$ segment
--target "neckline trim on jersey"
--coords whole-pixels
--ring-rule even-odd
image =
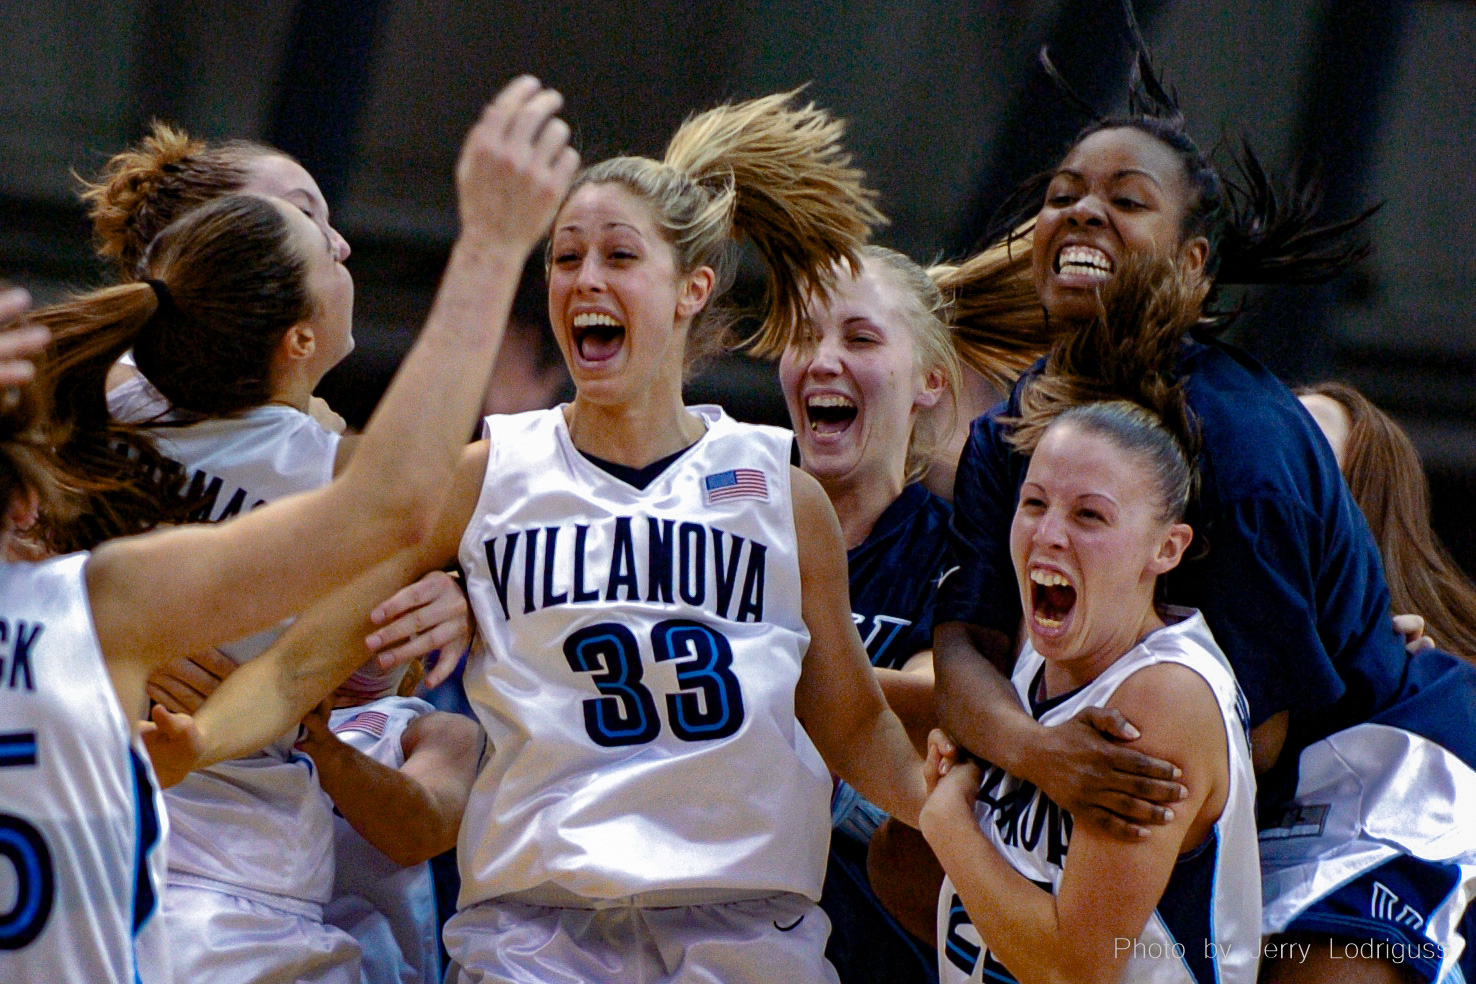
[[[584,470],[635,494],[644,496],[669,476],[690,456],[705,444],[718,426],[727,418],[722,408],[715,405],[704,404],[685,406],[686,410],[697,414],[705,424],[704,432],[691,444],[674,457],[659,474],[653,476],[644,488],[635,486],[601,467],[589,458],[572,440],[564,411],[569,403],[562,403],[552,409],[555,416],[555,432],[563,446],[576,463],[573,467]]]

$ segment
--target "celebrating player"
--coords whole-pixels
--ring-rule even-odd
[[[1153,363],[1171,363],[1178,336],[1199,318],[1198,276],[1155,288],[1152,270],[1128,271],[1125,263],[1107,293],[1159,291],[1164,302],[1142,318],[1148,306],[1131,297],[1108,298],[1106,313],[1082,334],[1110,335],[1109,323],[1133,322],[1117,336],[1167,353],[1135,360],[1136,380],[1118,380],[1136,400],[1078,404],[1060,384],[1080,371],[1067,352],[1023,390],[1020,417],[1007,422],[1009,441],[1030,457],[1008,541],[1029,639],[1011,677],[1021,707],[1048,728],[1089,707],[1112,707],[1140,725],[1139,747],[1177,763],[1187,794],[1153,837],[1125,843],[1092,824],[1077,824],[1039,788],[996,767],[955,766],[932,793],[921,827],[950,876],[938,898],[938,956],[943,980],[1098,981],[1254,981],[1259,960],[1259,879],[1254,812],[1255,784],[1245,730],[1244,703],[1223,655],[1198,612],[1155,605],[1159,577],[1178,565],[1193,534],[1183,520],[1193,485],[1193,432],[1180,390]],[[929,766],[950,755],[953,747],[936,731]]]
[[[790,433],[736,424],[714,407],[684,408],[680,388],[688,359],[709,347],[722,323],[709,309],[732,271],[734,236],[745,233],[769,263],[773,301],[758,346],[777,354],[811,291],[828,284],[836,261],[853,258],[875,214],[837,142],[841,125],[813,107],[790,109],[784,95],[701,113],[680,128],[662,161],[620,157],[585,171],[557,216],[549,252],[551,322],[577,388],[572,405],[489,421],[476,464],[460,474],[432,550],[388,564],[293,626],[273,650],[225,682],[216,697],[274,672],[286,687],[269,720],[229,716],[207,703],[189,730],[162,714],[158,754],[186,765],[234,753],[296,714],[345,674],[350,652],[377,593],[460,550],[482,641],[467,668],[467,691],[493,746],[468,803],[460,844],[461,908],[445,930],[454,981],[541,980],[552,969],[584,978],[835,980],[822,952],[828,923],[817,907],[828,835],[829,766],[888,812],[914,823],[923,792],[920,758],[881,694],[849,612],[842,533],[822,489],[789,463]]]
[[[328,486],[249,512],[230,524],[186,527],[105,543],[96,550],[34,564],[6,564],[0,572],[7,686],[0,689],[6,732],[0,742],[4,842],[17,874],[12,905],[0,926],[0,976],[7,980],[169,981],[169,954],[155,915],[163,888],[161,852],[156,851],[163,815],[147,759],[136,745],[129,722],[144,714],[144,678],[164,660],[269,626],[385,554],[419,539],[433,522],[438,498],[491,368],[521,265],[561,198],[577,164],[564,125],[551,119],[559,99],[525,78],[506,89],[471,133],[457,167],[463,227],[427,325],[344,475]],[[37,314],[60,337],[73,325],[115,319],[153,325],[169,303],[271,304],[273,294],[308,295],[325,318],[338,312],[320,277],[323,234],[299,210],[272,199],[225,199],[180,220],[149,262],[149,282],[112,287]],[[49,523],[61,523],[60,477],[48,453],[55,429],[45,412],[49,389],[66,367],[64,357],[46,362],[41,379],[5,396],[0,425],[0,495],[6,503],[38,495]],[[284,267],[262,268],[252,291],[222,297],[229,280],[213,285],[202,273],[221,270],[221,238],[243,259],[290,257]],[[100,376],[93,401],[103,403]]]
[[[1209,542],[1204,559],[1187,561],[1165,580],[1167,599],[1202,610],[1248,698],[1260,793],[1266,932],[1354,936],[1365,954],[1316,947],[1306,962],[1272,960],[1270,979],[1340,980],[1356,972],[1391,980],[1411,966],[1432,981],[1455,965],[1472,869],[1459,867],[1476,843],[1402,822],[1414,810],[1460,817],[1476,811],[1467,801],[1476,789],[1476,751],[1468,719],[1476,678],[1469,666],[1435,651],[1409,656],[1389,626],[1388,596],[1375,547],[1313,422],[1285,387],[1245,355],[1204,335],[1183,340],[1174,370],[1203,435],[1203,486],[1187,517]],[[1227,200],[1224,183],[1185,133],[1181,116],[1140,50],[1129,115],[1092,124],[1045,180],[1033,247],[1036,289],[1051,321],[1073,329],[1094,318],[1097,289],[1135,255],[1159,254],[1210,283],[1291,282],[1328,276],[1359,254],[1341,244],[1348,225],[1313,229],[1308,196],[1277,197],[1252,156],[1243,159],[1244,192]],[[1057,727],[1044,727],[1021,709],[1015,691],[989,661],[1008,667],[1021,612],[1007,550],[1010,515],[1028,462],[1007,445],[999,418],[978,420],[960,466],[954,512],[960,570],[944,585],[934,637],[941,723],[964,747],[1035,784],[1076,819],[1131,837],[1150,835],[1184,793],[1169,764],[1136,751],[1121,713],[1088,708]],[[1409,798],[1369,797],[1354,803],[1336,791],[1349,787],[1407,791]],[[1102,371],[1131,371],[1103,354]],[[1401,897],[1398,906],[1378,903],[1385,890]],[[1018,386],[1006,413],[1019,411]],[[1089,386],[1081,400],[1104,398]]]

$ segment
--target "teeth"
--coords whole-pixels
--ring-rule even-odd
[[[1029,572],[1029,579],[1035,583],[1045,586],[1060,586],[1067,587],[1071,586],[1069,580],[1054,572],[1036,569]]]
[[[1111,261],[1103,251],[1092,247],[1082,246],[1069,246],[1062,249],[1058,258],[1059,265],[1063,268],[1068,265],[1090,267],[1110,272],[1112,268]]]
[[[1036,614],[1035,620],[1040,627],[1049,628],[1056,628],[1062,625],[1062,620],[1050,619]]]
[[[828,394],[809,397],[807,401],[807,406],[813,408],[852,408],[856,406],[855,402],[846,396]]]
[[[573,327],[582,328],[596,326],[623,327],[616,319],[609,315],[601,313],[580,313],[573,318]]]

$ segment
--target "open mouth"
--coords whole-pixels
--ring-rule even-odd
[[[573,318],[572,341],[581,361],[591,364],[607,362],[620,352],[625,336],[625,327],[612,316],[601,313],[580,313]]]
[[[805,404],[806,415],[811,433],[822,435],[837,435],[843,433],[849,429],[857,417],[857,408],[855,402],[848,397],[837,394],[822,394],[808,397]]]
[[[1075,606],[1077,595],[1076,589],[1063,575],[1049,569],[1035,568],[1029,572],[1033,621],[1038,627],[1049,631],[1061,628],[1069,617]]]
[[[1057,273],[1068,276],[1080,276],[1104,281],[1110,278],[1113,271],[1112,259],[1103,251],[1094,247],[1078,245],[1069,245],[1062,248],[1058,253],[1053,267]]]

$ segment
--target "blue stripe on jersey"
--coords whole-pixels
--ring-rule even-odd
[[[1182,945],[1183,951],[1182,959],[1198,984],[1217,984],[1219,977],[1215,957],[1206,953],[1214,939],[1212,923],[1215,878],[1219,857],[1218,830],[1212,830],[1209,837],[1197,848],[1177,861],[1156,910],[1173,940]]]
[[[952,507],[919,484],[909,485],[882,513],[864,542],[847,552],[852,615],[874,666],[899,670],[913,654],[932,648],[933,610],[948,548],[947,531]]]
[[[152,782],[149,778],[147,766],[136,750],[130,748],[136,803],[135,893],[132,929],[135,937],[156,909],[158,901],[149,872],[148,855],[158,843],[161,831]]]
[[[0,734],[0,767],[17,766],[34,766],[37,761],[37,748],[36,735],[33,731]]]

